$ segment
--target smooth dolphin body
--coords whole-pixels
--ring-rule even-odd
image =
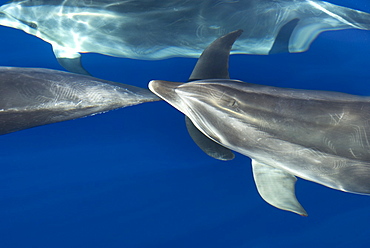
[[[88,76],[48,69],[32,68],[0,67],[0,135],[24,129],[47,124],[79,118],[115,109],[147,102],[159,100],[160,99],[148,90],[128,85],[102,80]]]
[[[193,72],[192,77],[209,78],[214,74],[221,79],[212,79],[200,80],[187,83],[178,83],[162,81],[150,81],[149,88],[156,94],[186,115],[203,134],[213,141],[227,148],[252,158],[252,168],[257,189],[264,200],[276,207],[303,215],[308,215],[295,197],[295,188],[296,176],[342,191],[370,195],[370,98],[334,92],[289,89],[253,84],[228,79],[227,66],[228,62],[227,53],[235,39],[241,34],[239,30],[217,40],[204,51]]]
[[[41,38],[52,45],[55,55],[61,65],[70,71],[85,74],[89,74],[80,64],[80,53],[97,53],[114,56],[138,59],[161,59],[178,56],[185,57],[198,57],[206,46],[220,36],[237,29],[243,29],[246,33],[234,45],[232,53],[245,54],[265,54],[283,52],[301,52],[307,50],[314,39],[323,31],[355,28],[356,29],[370,30],[370,14],[322,1],[312,0],[241,0],[237,1],[191,0],[164,0],[160,1],[146,0],[127,0],[123,1],[101,0],[14,0],[0,7],[0,25],[16,28]]]

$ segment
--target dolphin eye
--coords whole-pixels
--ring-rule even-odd
[[[223,103],[221,104],[225,107],[234,108],[238,108],[238,102],[234,97],[228,96],[224,94],[225,95],[222,95],[218,100],[218,101]]]
[[[31,28],[36,29],[38,28],[36,27],[38,27],[36,23],[32,22],[30,22],[29,25]]]
[[[209,96],[214,101],[224,107],[230,108],[234,109],[239,107],[238,100],[235,99],[235,97],[229,95],[224,92],[216,90],[212,90],[212,89],[207,92],[207,96]]]
[[[233,100],[229,101],[229,106],[231,107],[235,107],[233,108],[238,107],[238,103],[235,99],[231,99]]]
[[[37,29],[37,27],[38,27],[36,23],[32,22],[25,21],[23,20],[18,20],[21,22],[25,24],[31,28],[33,29]]]

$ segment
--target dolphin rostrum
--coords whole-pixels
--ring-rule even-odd
[[[227,64],[225,57],[226,47],[238,37],[238,31],[218,39],[207,48],[200,58],[193,72],[199,80],[186,83],[179,83],[155,80],[149,83],[149,88],[160,97],[186,115],[200,132],[213,141],[227,148],[252,158],[252,169],[258,192],[265,201],[278,208],[306,216],[306,212],[297,200],[295,194],[296,176],[338,190],[361,194],[370,194],[370,97],[356,96],[343,93],[280,88],[254,84],[228,79]],[[209,78],[213,72],[219,79],[202,79],[203,76]]]
[[[235,44],[232,53],[245,54],[266,54],[284,52],[301,52],[307,50],[314,39],[323,31],[346,29],[370,30],[370,14],[318,0],[241,0],[237,1],[191,0],[163,0],[159,1],[147,0],[128,0],[124,1],[96,0],[83,1],[79,0],[13,0],[0,7],[0,25],[16,28],[38,37],[51,44],[56,57],[61,65],[71,72],[89,74],[81,65],[80,58],[80,53],[98,53],[112,56],[146,60],[155,59],[161,59],[178,56],[185,57],[198,57],[206,46],[220,36],[237,29],[242,29],[249,35],[243,35]]]
[[[0,135],[33,127],[57,122],[69,120],[104,112],[115,109],[147,102],[161,100],[148,90],[133,86],[98,79],[89,76],[59,71],[47,69],[33,68],[0,67]]]

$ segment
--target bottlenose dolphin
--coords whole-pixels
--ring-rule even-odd
[[[218,144],[252,158],[253,174],[258,191],[264,200],[278,208],[306,216],[306,212],[297,200],[295,194],[296,176],[342,191],[370,195],[370,97],[356,96],[343,93],[280,88],[254,84],[229,79],[227,56],[233,42],[239,36],[241,31],[237,31],[218,39],[205,50],[191,75],[200,79],[187,83],[180,83],[152,80],[148,87],[156,94],[187,116],[204,135]],[[213,73],[217,79],[201,79],[211,77]]]
[[[370,30],[370,14],[318,0],[240,0],[236,1],[192,0],[163,0],[159,1],[147,0],[127,0],[123,1],[101,0],[13,0],[0,7],[0,25],[16,28],[38,37],[51,44],[56,57],[63,67],[72,72],[89,74],[81,65],[79,53],[98,53],[113,56],[147,60],[154,59],[161,59],[178,56],[183,57],[198,57],[207,45],[217,38],[234,30],[242,29],[247,33],[238,40],[234,46],[232,53],[245,54],[266,54],[284,52],[301,52],[307,50],[314,39],[323,31],[355,28],[356,29]]]
[[[33,68],[0,67],[0,135],[33,127],[57,122],[69,120],[104,112],[115,109],[147,102],[161,100],[148,90],[133,86],[98,79],[89,76],[59,71],[47,69]]]

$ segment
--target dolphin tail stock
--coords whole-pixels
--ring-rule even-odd
[[[243,30],[237,30],[219,38],[212,43],[204,50],[192,72],[191,76],[189,78],[188,82],[197,80],[210,79],[229,79],[228,64],[230,51],[234,42],[242,34]],[[231,160],[235,157],[234,153],[229,149],[217,143],[210,139],[197,129],[190,119],[185,115],[185,121],[188,132],[191,137],[201,150],[202,150],[208,155],[216,159],[224,161]]]

